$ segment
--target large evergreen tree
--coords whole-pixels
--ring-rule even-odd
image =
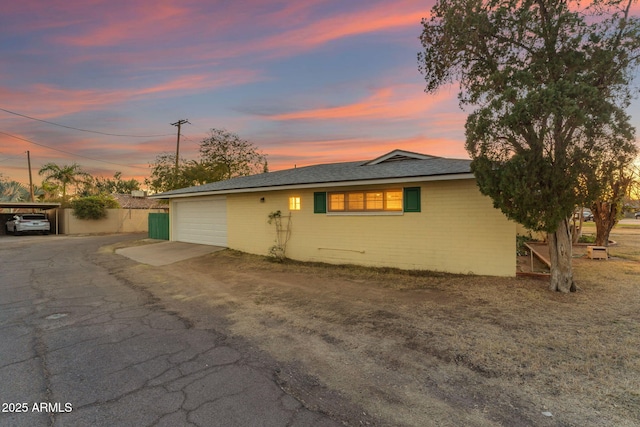
[[[426,92],[433,92],[445,84],[458,82],[460,86],[459,98],[461,105],[473,109],[466,122],[466,148],[472,158],[472,168],[482,193],[488,195],[507,216],[533,230],[547,232],[552,265],[551,288],[563,292],[575,291],[571,262],[572,253],[569,220],[575,207],[585,205],[589,198],[577,183],[589,177],[590,169],[599,153],[625,150],[634,140],[634,131],[625,112],[631,98],[630,81],[634,67],[638,66],[640,47],[640,21],[628,15],[633,0],[597,0],[588,3],[564,0],[439,0],[432,10],[430,19],[424,19],[421,40],[424,50],[419,55],[419,66],[427,81]]]

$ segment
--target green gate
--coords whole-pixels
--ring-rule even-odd
[[[169,240],[169,213],[149,213],[148,220],[148,234],[149,238],[164,240]]]

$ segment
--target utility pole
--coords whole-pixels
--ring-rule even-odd
[[[30,192],[31,202],[35,202],[34,197],[34,190],[33,186],[32,175],[30,157],[30,152],[26,151],[28,163],[29,177],[29,184]]]
[[[178,175],[179,161],[179,151],[180,135],[181,125],[188,123],[190,124],[188,120],[189,119],[181,119],[175,123],[171,123],[171,125],[176,126],[177,126],[178,130],[177,131],[177,145],[176,150],[175,169],[175,173],[176,179]]]

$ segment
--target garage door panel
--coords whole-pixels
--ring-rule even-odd
[[[211,199],[198,201],[182,201],[174,202],[175,215],[174,216],[176,223],[174,228],[175,236],[174,240],[184,242],[222,246],[227,246],[227,239],[226,206],[226,198]]]

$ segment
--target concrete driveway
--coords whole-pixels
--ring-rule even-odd
[[[335,426],[340,425],[324,414],[306,409],[302,403],[284,392],[274,381],[275,362],[237,338],[229,337],[214,329],[197,329],[189,320],[165,309],[153,295],[115,277],[110,271],[134,263],[110,253],[99,253],[99,247],[127,239],[139,239],[139,236],[64,237],[59,236],[5,236],[0,247],[0,256],[3,260],[0,270],[0,426],[292,426]],[[159,243],[140,249],[148,254],[175,250],[175,245]],[[196,257],[204,248],[187,247],[180,251]],[[223,316],[216,320],[216,313],[207,313],[213,324],[225,322]]]
[[[116,253],[129,258],[138,262],[154,266],[159,266],[166,265],[192,258],[201,256],[221,250],[226,249],[223,247],[179,242],[161,241],[149,239],[149,243],[143,245],[117,249]]]

